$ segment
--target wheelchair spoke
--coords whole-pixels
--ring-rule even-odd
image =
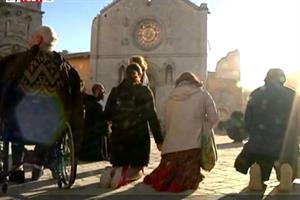
[[[66,186],[64,187],[70,188],[73,184],[75,180],[76,176],[76,173],[77,165],[74,153],[74,148],[72,132],[71,128],[69,124],[66,124],[66,129],[64,134],[60,142],[59,147],[59,162],[58,166],[59,172],[59,180]]]

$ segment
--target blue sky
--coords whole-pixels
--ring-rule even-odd
[[[208,17],[208,38],[211,48],[208,54],[208,69],[214,70],[217,61],[228,52],[239,48],[241,56],[242,80],[242,85],[249,87],[254,87],[262,83],[264,77],[267,71],[271,67],[281,67],[287,72],[291,72],[300,69],[300,62],[298,56],[300,49],[300,12],[298,11],[300,7],[300,1],[296,0],[202,0],[191,0],[198,5],[203,2],[207,3],[209,9],[211,13]],[[89,51],[90,45],[90,40],[91,24],[93,19],[100,11],[105,6],[112,2],[112,0],[54,0],[54,3],[44,3],[41,8],[45,13],[43,17],[43,24],[52,26],[58,34],[59,40],[56,50],[60,51],[65,49],[71,52],[76,52]]]

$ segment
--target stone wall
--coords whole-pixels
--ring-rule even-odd
[[[28,41],[34,29],[42,24],[42,19],[41,4],[29,3],[24,4],[18,3],[5,3],[5,0],[0,0],[0,58],[13,53],[26,50],[29,46]]]

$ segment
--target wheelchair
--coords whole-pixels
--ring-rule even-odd
[[[71,127],[69,123],[65,121],[61,134],[57,138],[57,139],[54,143],[51,148],[53,147],[53,151],[55,155],[55,160],[51,160],[54,162],[54,169],[51,169],[53,177],[57,180],[57,184],[59,189],[64,188],[70,188],[74,183],[76,178],[77,166],[77,161],[75,155],[75,149],[74,140]],[[10,143],[15,142],[7,139],[3,133],[5,133],[5,124],[2,119],[1,125],[0,146],[0,183],[2,183],[2,192],[6,193],[8,189],[8,177],[12,171],[18,168],[20,166],[12,166],[10,170],[9,163],[10,158],[9,153],[9,149]],[[36,145],[33,143],[27,141],[21,144],[28,145]],[[24,163],[22,161],[21,165]]]

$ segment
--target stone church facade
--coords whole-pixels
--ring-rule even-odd
[[[207,67],[207,16],[209,12],[206,4],[202,4],[198,6],[188,0],[115,0],[105,8],[93,19],[92,28],[90,60],[92,73],[91,82],[101,81],[109,92],[112,87],[117,85],[123,79],[128,58],[134,55],[141,55],[145,57],[148,62],[149,68],[147,72],[150,80],[151,87],[154,93],[158,110],[160,111],[163,103],[174,84],[175,79],[183,72],[188,71],[192,71],[203,79],[206,79]]]
[[[5,56],[14,53],[26,50],[29,46],[28,41],[34,29],[42,24],[42,17],[41,4],[31,3],[23,3],[25,4],[17,3],[5,3],[5,0],[0,0],[0,59]]]

